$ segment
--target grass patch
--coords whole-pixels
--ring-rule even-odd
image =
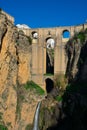
[[[29,89],[31,90],[35,90],[37,94],[42,95],[46,94],[45,93],[43,89],[38,85],[32,81],[28,81],[25,85],[26,86],[24,86],[26,90],[30,90]]]
[[[9,129],[5,126],[0,124],[0,130],[7,130]]]
[[[60,96],[56,96],[55,99],[57,101],[62,101],[62,96],[58,95]]]
[[[54,75],[50,73],[46,73],[46,74],[43,75],[45,76],[52,76]]]
[[[32,130],[32,124],[28,124],[25,129],[26,130]]]
[[[83,43],[85,40],[85,33],[84,32],[80,32],[77,34],[77,38],[79,38],[82,44],[83,44]]]
[[[55,75],[54,79],[54,83],[56,87],[58,87],[59,90],[65,90],[67,82],[67,79],[64,74],[58,74],[56,75]]]

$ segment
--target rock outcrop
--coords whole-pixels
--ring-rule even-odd
[[[75,34],[75,36],[69,40],[67,44],[66,45],[66,50],[68,62],[67,63],[67,67],[66,74],[69,79],[69,83],[70,82],[74,79],[75,80],[77,80],[77,77],[78,79],[80,75],[80,79],[78,80],[83,79],[86,79],[87,75],[87,61],[86,63],[87,59],[87,29],[83,31],[78,33],[79,34]]]
[[[7,128],[7,130],[29,130],[32,125],[33,120],[35,111],[37,104],[37,102],[43,98],[42,96],[38,95],[39,94],[34,92],[36,91],[30,88],[29,90],[26,86],[27,81],[31,80],[31,53],[32,49],[31,44],[29,38],[25,35],[24,35],[23,31],[18,31],[17,27],[14,26],[12,22],[8,20],[7,16],[1,12],[0,13],[0,127],[5,128]],[[76,81],[86,82],[87,84],[87,30],[84,31],[78,34],[69,41],[66,46],[67,58],[68,59],[67,66],[66,74],[70,83],[72,81],[78,82]],[[39,126],[40,130],[42,130],[63,129],[62,125],[67,125],[68,121],[72,118],[71,116],[66,118],[63,112],[64,112],[64,104],[65,102],[65,106],[68,100],[69,102],[70,103],[72,108],[73,103],[71,103],[71,100],[67,99],[63,102],[62,107],[60,101],[60,106],[56,100],[54,100],[56,92],[52,91],[48,96],[47,94],[47,99],[43,100],[41,105],[39,122]],[[51,72],[53,72],[54,53],[52,49],[51,52],[49,50],[48,57]],[[64,129],[70,130],[71,126]],[[86,108],[84,115],[86,114],[87,116],[87,110]],[[80,103],[80,105],[82,108],[83,112],[84,112],[83,108]],[[68,107],[67,110],[71,110],[71,108],[69,109]],[[85,106],[87,105],[82,104]],[[75,115],[74,118],[76,118]],[[67,107],[69,106],[68,104]],[[67,116],[66,112],[65,113]],[[86,116],[85,119],[86,121]],[[67,123],[66,121],[67,118]]]
[[[60,118],[61,112],[59,106],[58,101],[54,100],[52,97],[48,97],[48,98],[43,100],[41,104],[40,112],[39,119],[39,129],[42,130],[48,130],[48,128],[52,127],[57,125],[58,121]]]
[[[17,90],[17,71],[18,73],[17,60],[16,52],[15,41],[15,36],[13,39],[14,33],[16,30],[14,26],[8,21],[5,15],[1,14],[0,15],[0,44],[1,42],[0,47],[0,111],[2,114],[2,121],[5,125],[10,124],[13,129],[15,125],[16,114],[14,113],[16,113],[17,97],[16,88]]]
[[[48,95],[47,99],[43,100],[42,103],[40,111],[39,124],[39,129],[42,130],[76,130],[74,129],[81,130],[86,130],[87,128],[86,122],[87,120],[87,29],[77,34],[71,39],[69,41],[66,45],[67,59],[68,59],[67,66],[66,75],[68,79],[69,83],[62,97],[62,101],[59,103],[57,102],[52,98],[53,96],[50,98],[49,96],[51,95]]]
[[[23,84],[24,84],[31,79],[30,70],[31,52],[31,46],[28,38],[22,31],[18,31],[17,27],[15,27],[11,21],[9,21],[5,14],[4,14],[0,12],[0,129],[4,128],[4,126],[10,130],[25,130],[33,121],[34,114],[38,100],[42,97],[38,97],[36,93],[36,96],[33,91],[27,90],[25,89]]]

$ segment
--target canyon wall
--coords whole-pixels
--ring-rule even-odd
[[[13,23],[12,22],[8,20],[7,16],[1,12],[0,13],[0,129],[5,126],[6,128],[7,126],[8,130],[23,130],[30,124],[32,124],[35,110],[39,98],[38,97],[36,98],[34,93],[29,91],[24,88],[24,83],[25,85],[27,81],[31,80],[30,71],[31,52],[32,51],[30,43],[28,38],[22,31],[18,31],[17,27],[13,25]]]

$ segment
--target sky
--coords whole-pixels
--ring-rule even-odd
[[[32,28],[43,28],[52,27],[65,26],[69,26],[82,24],[86,22],[87,22],[87,0],[0,0],[0,8],[4,10],[6,12],[11,15],[15,18],[15,25],[18,24],[25,24]]]

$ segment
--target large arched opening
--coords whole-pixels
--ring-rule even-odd
[[[48,78],[45,80],[46,84],[46,92],[49,93],[53,90],[54,86],[54,84],[53,80],[52,80],[49,78]]]
[[[50,74],[54,74],[54,53],[55,41],[52,37],[48,37],[46,40],[46,73]]]
[[[32,36],[34,39],[38,39],[38,33],[35,31],[32,32]]]

